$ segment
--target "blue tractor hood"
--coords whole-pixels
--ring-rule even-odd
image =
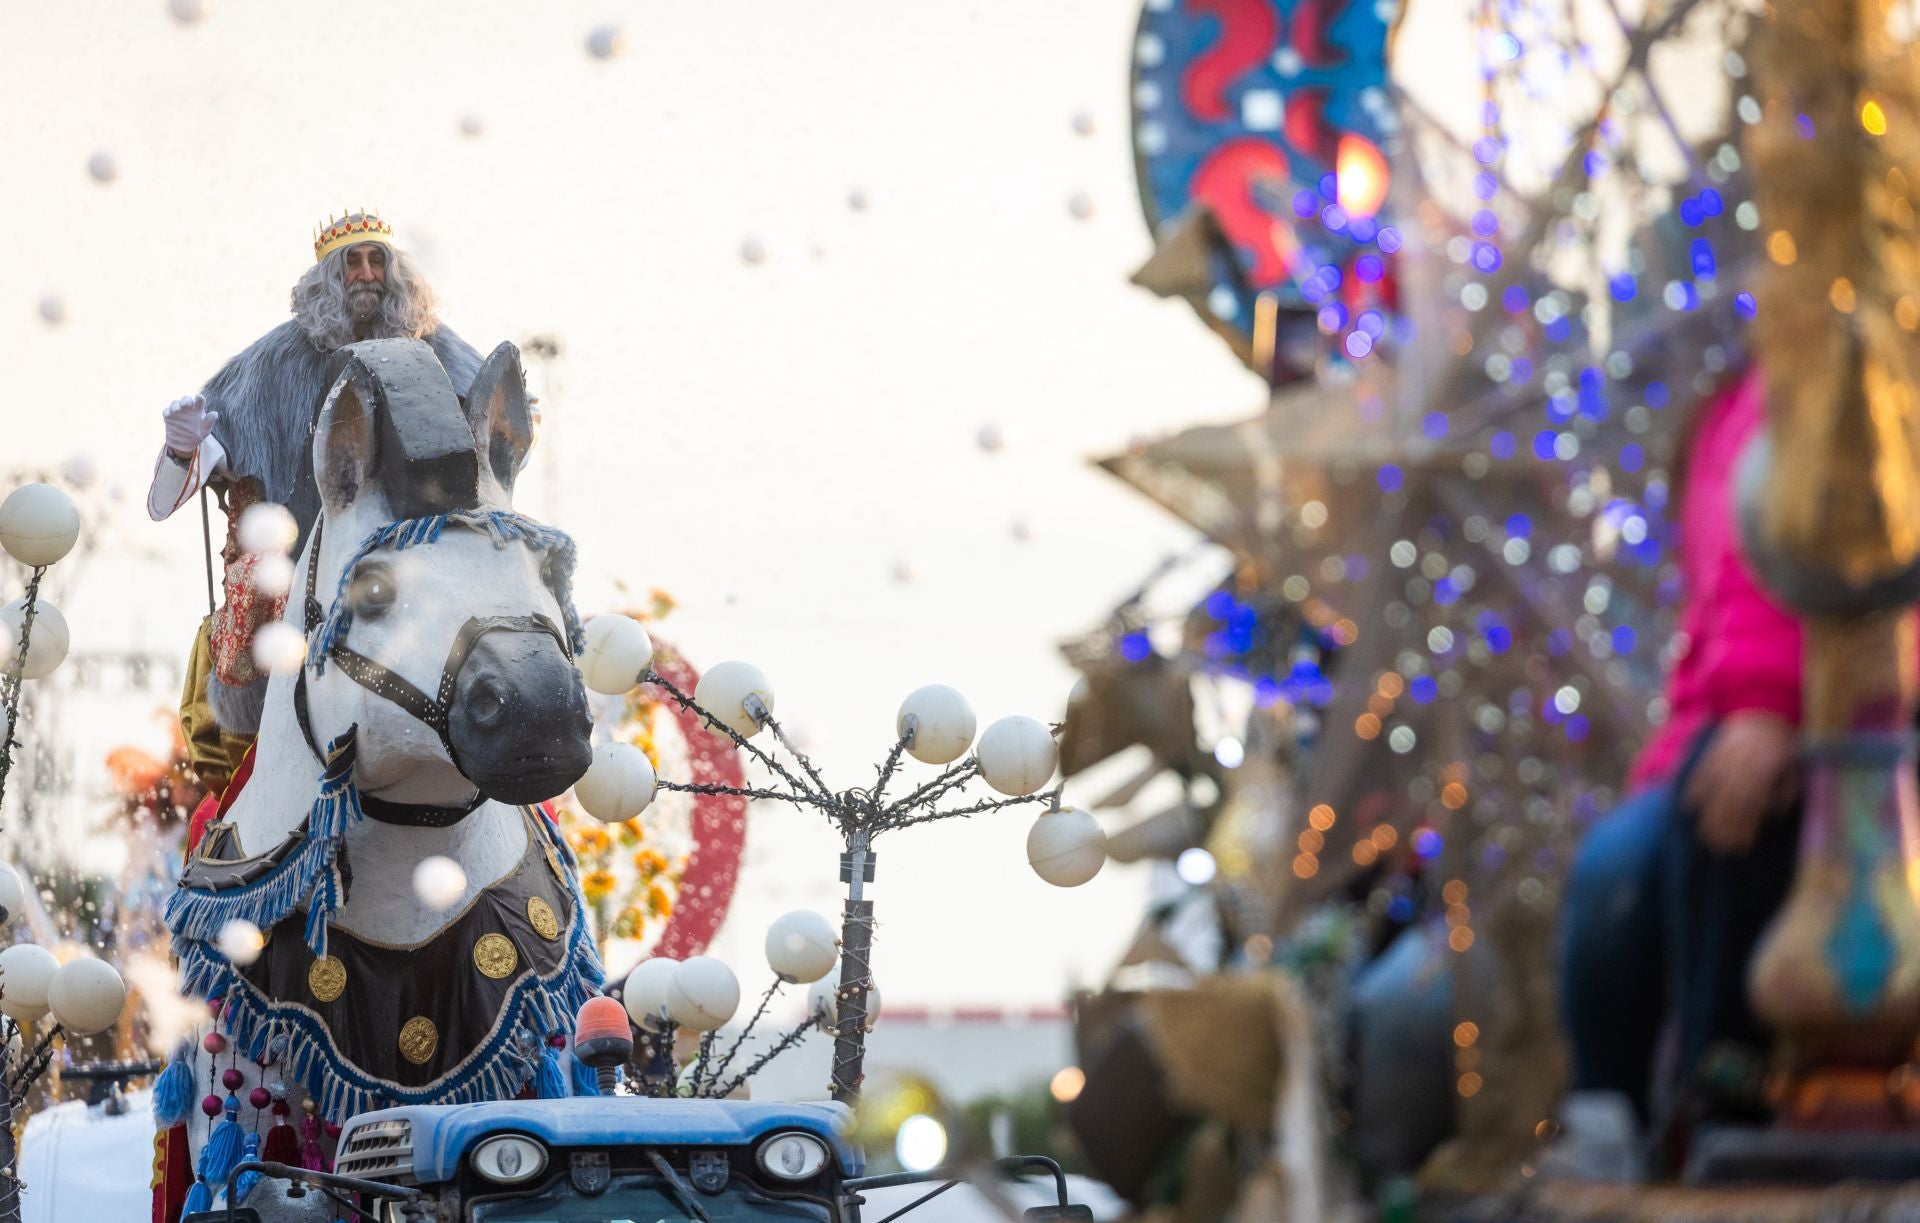
[[[338,1150],[349,1151],[356,1132],[374,1125],[393,1132],[395,1122],[405,1122],[411,1137],[413,1179],[420,1184],[443,1182],[457,1174],[461,1158],[483,1139],[506,1132],[530,1135],[553,1147],[628,1146],[749,1146],[776,1130],[803,1130],[821,1137],[835,1153],[843,1176],[859,1176],[863,1165],[861,1153],[846,1140],[851,1127],[851,1111],[839,1104],[655,1098],[615,1096],[396,1107],[359,1114],[343,1128]]]

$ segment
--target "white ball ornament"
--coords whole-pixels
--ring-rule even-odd
[[[667,1004],[668,991],[680,962],[663,956],[641,961],[628,975],[623,986],[623,1000],[629,1016],[635,1024],[648,1031],[657,1031]]]
[[[420,860],[413,872],[411,881],[415,896],[423,906],[436,912],[443,912],[458,903],[466,894],[468,879],[463,867],[452,858],[442,855],[430,855]]]
[[[838,1022],[839,981],[836,976],[817,981],[809,993],[809,1015],[815,1018],[821,1030],[831,1033],[837,1030]],[[881,994],[877,986],[870,982],[866,993],[864,1030],[871,1033],[881,1013]]]
[[[36,567],[54,564],[66,556],[77,541],[80,525],[77,509],[65,492],[49,484],[33,483],[16,488],[0,504],[0,547],[23,564]]]
[[[657,786],[655,771],[647,755],[636,746],[626,743],[611,743],[595,747],[589,770],[574,785],[575,797],[588,814],[606,823],[616,823],[635,818],[652,802]]]
[[[0,1012],[20,1022],[38,1021],[48,1013],[48,990],[60,966],[51,952],[34,944],[17,944],[0,951]]]
[[[653,645],[644,627],[631,617],[615,613],[598,615],[585,625],[585,647],[579,658],[579,666],[587,687],[595,692],[607,695],[621,695],[633,688],[652,661]]]
[[[44,599],[38,599],[22,675],[24,679],[35,680],[44,678],[58,668],[69,652],[70,638],[65,618],[54,605]],[[0,607],[0,668],[9,672],[15,663],[25,612],[25,599],[19,599]]]
[[[1030,866],[1041,879],[1054,886],[1065,888],[1080,886],[1097,876],[1106,861],[1106,834],[1095,818],[1084,810],[1069,807],[1040,816],[1030,830],[1027,839],[1027,853]]]
[[[981,734],[975,750],[982,778],[994,789],[1008,796],[1026,796],[1040,790],[1051,778],[1057,764],[1057,748],[1051,732],[1045,725],[1030,717],[1015,714],[996,721]]]
[[[104,961],[88,955],[69,961],[54,974],[48,989],[48,1004],[56,1020],[72,1034],[89,1035],[105,1031],[117,1023],[125,1006],[126,987],[118,971]]]
[[[784,980],[797,983],[811,983],[825,977],[838,962],[839,940],[831,922],[821,914],[805,909],[784,914],[770,925],[765,939],[765,949],[769,967]]]
[[[25,892],[23,883],[19,875],[12,867],[0,864],[0,911],[0,922],[9,922],[25,915]]]
[[[675,970],[669,985],[667,1000],[668,1013],[674,1021],[684,1027],[698,1031],[716,1030],[726,1024],[736,1012],[740,997],[739,983],[732,970],[715,957],[695,956],[681,962]]]
[[[911,719],[913,739],[906,749],[911,756],[924,763],[939,765],[951,763],[964,755],[972,745],[977,727],[976,716],[963,695],[951,687],[935,684],[921,687],[910,693],[900,707],[896,721],[896,733],[905,736]]]
[[[695,691],[695,701],[742,738],[752,738],[762,727],[745,705],[749,697],[755,697],[770,715],[775,704],[773,691],[767,677],[757,668],[740,660],[718,663],[701,676]]]

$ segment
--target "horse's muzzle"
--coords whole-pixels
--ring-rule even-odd
[[[495,631],[480,636],[458,673],[449,715],[449,734],[461,772],[489,799],[518,805],[544,801],[562,793],[585,773],[591,761],[591,723],[580,673],[547,633]]]

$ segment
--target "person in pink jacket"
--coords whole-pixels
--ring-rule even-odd
[[[1802,626],[1759,585],[1741,552],[1734,506],[1734,474],[1741,452],[1764,424],[1760,377],[1750,370],[1699,404],[1676,480],[1682,596],[1679,630],[1665,687],[1669,714],[1632,767],[1626,800],[1592,826],[1570,871],[1562,912],[1560,1005],[1573,1050],[1572,1092],[1624,1095],[1643,1124],[1670,1131],[1674,1119],[1698,1113],[1700,1063],[1716,1047],[1765,1049],[1765,1036],[1747,1006],[1744,984],[1747,959],[1791,882],[1794,863],[1802,657]]]

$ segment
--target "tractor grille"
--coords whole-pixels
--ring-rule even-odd
[[[336,1172],[365,1179],[410,1179],[413,1172],[411,1122],[403,1119],[368,1123],[355,1128],[347,1138],[336,1159]]]

